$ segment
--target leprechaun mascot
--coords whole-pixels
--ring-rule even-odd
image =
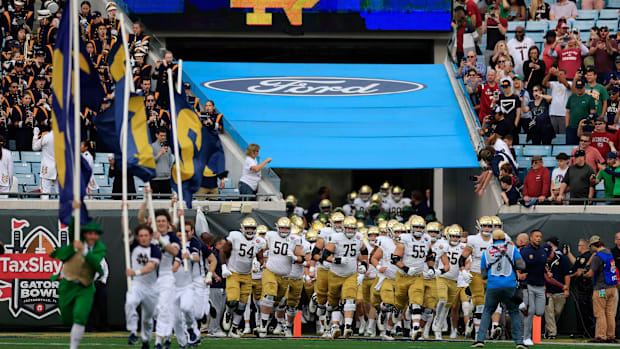
[[[50,254],[52,258],[60,259],[63,263],[60,282],[58,290],[60,311],[63,324],[67,325],[72,324],[70,349],[77,349],[83,336],[94,298],[95,290],[93,280],[96,273],[103,273],[100,263],[106,254],[107,248],[99,239],[103,231],[98,223],[92,222],[82,226],[80,230],[80,240],[74,239],[73,234],[73,220],[70,225],[69,235],[72,242],[68,245],[57,248]],[[53,275],[52,280],[58,279],[59,275]]]

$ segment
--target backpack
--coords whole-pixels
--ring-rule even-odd
[[[604,264],[603,273],[605,280],[606,285],[615,285],[618,283],[619,273],[617,267],[616,267],[614,258],[612,254],[608,254],[600,252],[596,253],[596,255],[603,260]]]

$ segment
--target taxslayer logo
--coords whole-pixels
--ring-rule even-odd
[[[31,225],[27,220],[21,220],[13,218],[11,222],[11,229],[12,245],[5,245],[6,253],[0,256],[0,301],[9,302],[9,308],[13,317],[17,318],[22,312],[36,319],[41,319],[59,311],[58,304],[58,281],[50,281],[50,276],[60,272],[62,265],[61,261],[53,259],[48,255],[57,247],[68,244],[68,231],[66,226],[59,224],[58,234],[54,234],[42,226],[38,226],[27,232],[23,231]]]
[[[264,77],[260,78],[246,78],[215,80],[202,83],[205,88],[229,92],[263,95],[280,96],[316,97],[370,96],[413,92],[427,88],[424,84],[413,82],[394,80],[380,79],[328,77]]]

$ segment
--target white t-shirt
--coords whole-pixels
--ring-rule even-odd
[[[567,87],[561,83],[557,81],[551,81],[550,84],[552,100],[550,105],[549,114],[552,116],[560,116],[565,117],[566,113],[566,104],[571,94],[571,89]],[[569,80],[569,86],[573,84]]]
[[[565,176],[568,169],[568,165],[565,169],[562,169],[558,167],[554,168],[552,172],[551,179],[552,184],[561,184]]]
[[[522,76],[524,75],[523,70],[523,65],[524,61],[528,60],[528,54],[529,48],[535,45],[534,41],[530,38],[525,36],[521,42],[514,38],[508,41],[507,46],[509,53],[512,57],[514,61],[514,69],[517,75]],[[525,80],[529,77],[524,77]]]
[[[246,156],[242,172],[242,175],[239,182],[243,182],[249,186],[256,192],[258,185],[261,179],[261,172],[254,172],[249,169],[253,166],[257,166],[258,164],[256,159],[249,156]]]

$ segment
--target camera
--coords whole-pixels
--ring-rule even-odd
[[[474,182],[478,180],[478,178],[479,177],[470,175],[469,178],[470,181]]]
[[[499,91],[493,91],[493,96],[499,96]]]
[[[163,142],[160,142],[160,146],[163,147],[168,147],[169,145],[167,141]]]

